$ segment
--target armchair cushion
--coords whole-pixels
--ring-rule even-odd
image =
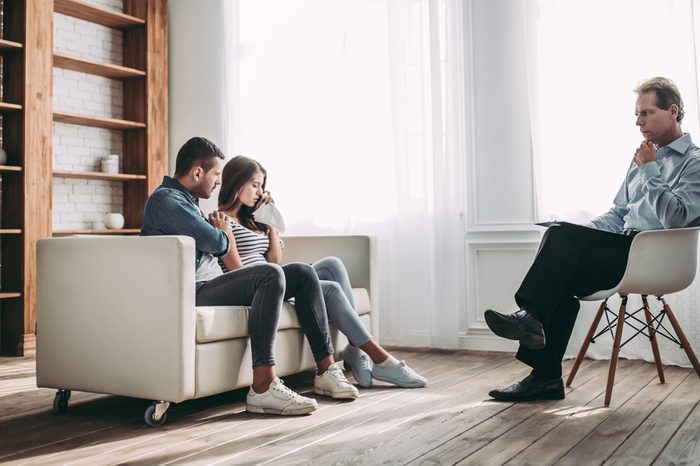
[[[195,309],[196,317],[196,343],[207,343],[230,339],[248,337],[248,306],[200,306]],[[285,302],[279,319],[278,330],[293,329],[299,329],[300,327],[297,316],[292,304]],[[366,289],[352,289],[358,315],[370,314],[371,309],[369,297]]]

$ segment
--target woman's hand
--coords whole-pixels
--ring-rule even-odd
[[[269,191],[265,191],[258,201],[254,207],[254,211],[260,207],[265,204],[274,204],[274,200],[270,192]]]

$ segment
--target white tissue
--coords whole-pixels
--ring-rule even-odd
[[[281,233],[284,233],[286,227],[285,226],[284,220],[281,214],[274,204],[270,203],[271,204],[264,204],[252,213],[255,220],[257,222],[271,226]]]

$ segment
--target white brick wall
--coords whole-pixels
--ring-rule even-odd
[[[122,212],[123,198],[123,183],[54,177],[53,182],[53,230],[93,228],[104,228],[104,214],[111,212]],[[122,104],[123,88],[121,81],[58,68],[53,69],[53,110],[99,117],[122,118],[123,110]],[[122,132],[54,122],[53,129],[53,170],[99,171],[101,157],[110,154],[122,155],[123,147]],[[54,17],[54,51],[93,61],[123,64],[122,31],[102,26],[56,13]],[[101,6],[121,11],[123,7],[122,0],[87,0]]]

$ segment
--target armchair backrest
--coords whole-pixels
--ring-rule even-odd
[[[371,281],[372,275],[371,270],[374,265],[370,263],[375,255],[371,254],[371,250],[374,246],[371,237],[359,235],[348,235],[346,236],[288,236],[283,238],[285,245],[283,252],[283,263],[294,262],[312,263],[329,256],[335,256],[342,260],[348,272],[351,283],[354,288],[366,288],[371,295],[372,290]]]
[[[634,293],[658,296],[683,290],[691,284],[695,278],[697,263],[698,227],[645,231],[636,235],[633,240],[625,273],[618,292],[623,294]]]

